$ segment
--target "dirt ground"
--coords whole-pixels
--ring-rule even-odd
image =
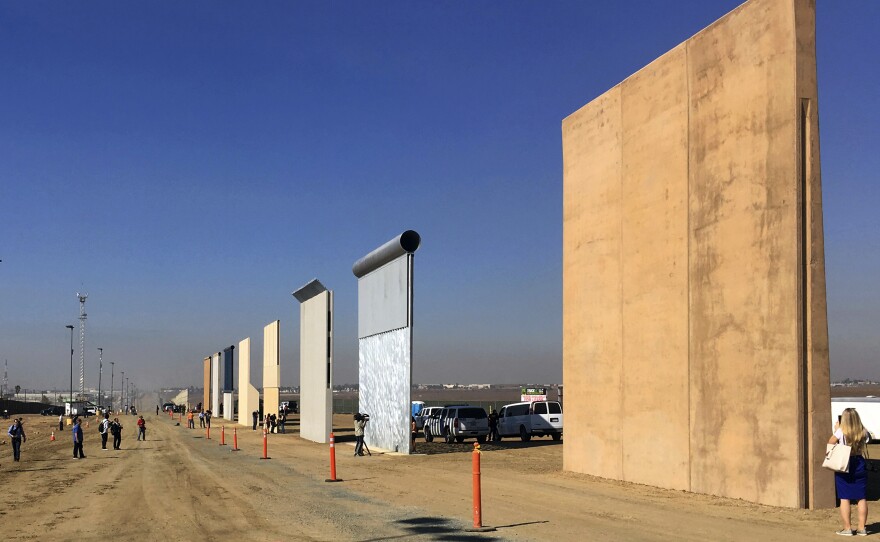
[[[222,420],[214,420],[209,441],[202,429],[187,430],[184,423],[148,413],[148,441],[136,442],[135,417],[125,415],[122,451],[102,451],[94,418],[85,430],[85,460],[73,460],[69,429],[49,442],[54,418],[25,415],[26,441],[20,463],[14,463],[4,427],[0,452],[0,540],[104,541],[329,540],[566,540],[655,541],[659,540],[768,541],[834,540],[839,524],[836,510],[807,511],[767,507],[734,500],[685,493],[561,472],[562,445],[545,437],[526,443],[505,440],[485,447],[481,455],[483,523],[498,529],[490,533],[467,533],[463,529],[472,525],[472,443],[450,445],[418,441],[414,456],[374,453],[369,457],[353,457],[351,417],[336,416],[338,475],[343,481],[329,484],[328,447],[299,439],[295,418],[287,434],[269,435],[269,460],[262,460],[262,434],[226,422],[226,446],[220,446]],[[238,427],[239,452],[232,452],[233,428]],[[869,532],[880,532],[880,523],[869,521]],[[875,513],[876,494],[869,512]]]

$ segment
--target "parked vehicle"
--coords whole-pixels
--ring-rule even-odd
[[[425,442],[432,442],[434,437],[443,438],[446,443],[463,442],[465,438],[474,438],[481,443],[485,442],[489,432],[488,417],[485,410],[481,407],[466,405],[455,405],[442,408],[438,414],[432,414],[425,427]]]
[[[64,414],[68,416],[85,416],[94,415],[96,411],[96,406],[92,403],[88,401],[74,401],[65,403]]]
[[[52,406],[43,410],[39,413],[43,416],[56,416],[64,414],[64,408],[60,406]]]
[[[288,412],[289,413],[298,413],[297,401],[282,401],[279,406],[279,411],[283,411],[286,407]]]
[[[532,436],[550,436],[557,441],[561,439],[563,430],[563,416],[560,403],[553,401],[537,401],[535,402],[524,402],[505,405],[499,412],[498,430],[499,440],[503,437],[512,437],[519,436],[523,442],[529,441]]]
[[[867,396],[869,397],[834,397],[831,401],[832,425],[838,421],[838,418],[846,408],[855,408],[865,428],[869,432],[872,443],[880,440],[880,397]]]
[[[434,406],[432,407],[426,407],[421,410],[419,414],[415,416],[417,430],[424,430],[427,422],[433,414],[439,414],[444,407]]]
[[[172,402],[167,402],[162,405],[162,410],[165,412],[174,411],[176,405]]]

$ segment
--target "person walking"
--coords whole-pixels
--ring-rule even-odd
[[[287,418],[287,413],[286,409],[283,409],[280,414],[278,419],[278,423],[279,433],[286,434],[286,430],[285,426]]]
[[[113,422],[110,425],[110,430],[113,437],[113,450],[121,450],[121,442],[122,426],[118,418],[114,418]]]
[[[13,453],[13,458],[15,462],[20,462],[20,456],[21,446],[23,442],[26,442],[27,438],[23,426],[23,419],[20,417],[15,420],[8,430],[8,436],[10,437]]]
[[[212,414],[211,410],[206,410],[204,419],[205,423],[205,427],[209,429],[211,426],[211,418]]]
[[[101,422],[99,430],[101,435],[102,443],[102,450],[107,450],[106,446],[109,434],[110,434],[109,427],[110,426],[109,415],[105,413],[104,418]]]
[[[366,424],[366,420],[360,413],[356,413],[354,416],[355,433],[356,441],[354,456],[363,456],[364,436],[364,429]]]
[[[188,413],[187,417],[188,427],[190,429],[194,429],[194,411],[191,409]]]
[[[855,408],[847,408],[843,412],[832,436],[829,440],[828,444],[836,444],[840,443],[851,447],[847,473],[835,472],[835,483],[837,495],[840,500],[840,513],[843,524],[843,530],[836,531],[836,535],[851,536],[856,535],[867,536],[866,525],[868,511],[866,498],[867,488],[867,473],[865,456],[867,452],[867,443],[869,436],[861,421],[860,417]],[[851,521],[851,504],[854,500],[857,504],[858,529],[853,531]]]
[[[156,405],[156,415],[158,416],[160,413],[160,409],[159,405]]]
[[[75,417],[73,420],[72,434],[73,440],[73,458],[78,459],[84,459],[85,457],[83,450],[83,433],[79,417]]]
[[[277,431],[277,418],[275,414],[274,413],[270,415],[270,432],[272,433],[276,433]]]
[[[63,431],[63,423],[64,415],[62,414],[60,414],[58,419],[59,433]]]
[[[252,418],[253,422],[252,429],[254,431],[256,431],[258,423],[259,416],[259,412],[260,411],[256,410],[252,412]]]
[[[498,427],[499,416],[498,415],[494,408],[491,408],[488,416],[489,432],[487,439],[489,441],[495,441],[499,440]]]
[[[205,413],[202,409],[199,413],[199,418],[200,428],[205,428]]]
[[[142,415],[140,415],[137,421],[138,432],[137,441],[143,440],[144,442],[146,439],[146,424],[144,419]]]

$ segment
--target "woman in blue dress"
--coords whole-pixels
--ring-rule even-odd
[[[866,459],[868,435],[855,408],[847,408],[843,412],[834,434],[829,440],[830,445],[840,443],[851,447],[851,453],[848,465],[848,473],[835,472],[835,483],[837,495],[840,500],[840,511],[844,528],[835,534],[849,536],[857,535],[866,536],[867,505],[866,496],[867,482]],[[858,530],[853,531],[851,527],[851,505],[853,501],[857,501],[858,523]]]

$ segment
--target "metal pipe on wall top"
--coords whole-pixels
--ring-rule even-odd
[[[407,230],[402,233],[360,259],[353,265],[352,272],[358,279],[386,264],[407,253],[414,253],[418,248],[420,244],[420,237],[418,233],[413,230]]]

